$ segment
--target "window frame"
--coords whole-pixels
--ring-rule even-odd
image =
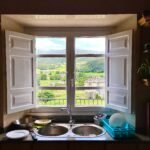
[[[71,50],[74,49],[74,41],[75,37],[81,37],[85,36],[94,37],[105,37],[109,34],[111,33],[111,28],[85,28],[84,30],[80,30],[84,28],[59,28],[59,31],[56,27],[54,31],[53,28],[44,30],[39,29],[33,30],[32,28],[27,30],[28,31],[33,34],[33,32],[36,37],[66,37],[66,61],[70,61],[71,63],[70,59],[75,59],[74,54],[75,53],[70,54]],[[67,102],[67,108],[70,104],[71,105],[71,109],[73,114],[76,115],[80,114],[87,115],[87,114],[91,115],[96,113],[100,111],[107,111],[105,107],[100,106],[96,107],[97,106],[91,107],[74,107],[74,101],[71,99],[75,96],[73,96],[70,98],[67,91],[67,99],[69,99]],[[57,114],[55,115],[62,113],[60,114],[65,114],[67,113],[63,113],[61,110],[62,107],[58,107],[40,106],[36,106],[36,108],[30,111],[32,113],[37,112],[35,113],[41,112],[46,113]],[[90,54],[88,55],[84,55],[83,57],[87,56],[89,57],[94,57],[92,56],[100,57],[96,55],[98,54]],[[67,73],[68,80],[67,81],[67,82],[71,79],[68,78],[73,78],[71,77],[73,76]],[[71,88],[69,84],[71,83],[67,83],[67,90]],[[66,62],[67,66],[68,64],[67,69],[71,67],[69,66],[72,65]],[[74,73],[74,71],[70,71],[69,69],[69,72]],[[73,68],[75,67],[71,68],[71,69],[75,69]],[[72,64],[73,66],[75,65],[73,64]],[[74,92],[76,91],[74,90],[73,90]],[[100,55],[101,56],[104,54]],[[78,56],[80,56],[79,54]],[[68,60],[67,58],[68,56]],[[92,90],[92,87],[91,88]]]
[[[86,37],[106,37],[104,36],[103,36],[97,33],[93,33],[81,32],[80,33],[76,32],[75,34],[74,32],[72,36],[74,44],[72,45],[71,45],[73,50],[71,57],[71,59],[74,61],[72,61],[74,64],[72,64],[73,68],[73,72],[71,73],[73,73],[71,78],[73,78],[74,79],[74,83],[75,81],[75,60],[76,58],[85,57],[90,57],[88,58],[95,57],[104,57],[105,59],[105,54],[75,54],[75,45],[74,47],[75,42],[75,38]],[[73,91],[71,101],[70,99],[71,108],[73,112],[80,112],[78,111],[87,112],[95,112],[100,111],[101,108],[106,108],[101,106],[83,107],[82,106],[80,107],[75,107],[75,92],[77,88],[77,90],[80,89],[84,89],[82,90],[88,89],[92,90],[93,89],[101,89],[98,87],[75,87],[75,83],[74,84],[74,86],[71,91]],[[104,69],[105,67],[105,62],[104,64]],[[106,40],[105,43],[106,45]]]
[[[67,97],[67,92],[68,88],[67,83],[67,49],[68,49],[67,45],[68,47],[67,42],[67,38],[66,34],[62,34],[56,33],[57,34],[53,34],[48,36],[35,36],[35,40],[37,37],[42,38],[46,38],[51,37],[62,38],[62,37],[66,38],[66,54],[36,54],[36,58],[58,58],[58,57],[62,58],[66,58],[66,87],[59,87],[43,86],[37,86],[36,84],[36,92],[37,90],[37,89],[42,90],[48,90],[52,89],[57,90],[66,90],[66,99]],[[41,112],[42,110],[42,112],[46,110],[47,111],[52,112],[56,111],[54,112],[57,112],[61,110],[59,109],[64,107],[55,107],[45,106],[39,105],[37,104],[36,108],[40,109]],[[37,97],[36,96],[36,101],[38,101]]]

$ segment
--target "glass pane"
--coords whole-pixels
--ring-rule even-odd
[[[76,90],[75,101],[75,106],[78,107],[90,107],[95,106],[99,107],[100,106],[104,106],[105,103],[104,98],[104,89],[91,89],[93,90],[89,89],[91,90]]]
[[[77,88],[77,86],[80,87],[104,87],[104,81],[105,83],[104,78],[105,75],[104,70],[104,57],[84,57],[80,58],[76,58],[76,77],[75,84]]]
[[[104,54],[105,52],[105,38],[103,37],[83,37],[79,38],[75,38],[75,53],[78,54]]]
[[[37,54],[65,54],[66,52],[66,38],[62,37],[46,37],[42,38],[38,37],[36,39],[36,45],[35,43],[36,49]]]
[[[37,58],[37,65],[36,69],[37,79],[37,86],[43,86],[60,87],[66,87],[66,58],[43,58],[39,57],[41,58]]]
[[[37,90],[37,94],[38,104],[41,105],[47,106],[58,107],[63,107],[67,105],[66,91],[64,90]]]

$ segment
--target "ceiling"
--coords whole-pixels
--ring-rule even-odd
[[[38,27],[105,27],[114,26],[123,21],[135,15],[131,14],[116,14],[114,15],[111,14],[107,15],[4,15],[16,21],[25,26]]]

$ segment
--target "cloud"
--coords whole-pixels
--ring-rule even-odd
[[[36,38],[36,49],[40,50],[41,52],[41,50],[45,52],[52,50],[65,50],[66,48],[65,38],[60,38],[62,39],[58,38],[60,39],[56,38]]]
[[[90,38],[77,38],[75,39],[76,43],[76,49],[83,50],[91,50],[95,51],[104,52],[105,50],[105,38],[103,37],[94,37]]]
[[[98,53],[96,54],[104,53],[105,51],[105,37],[80,37],[82,38],[79,37],[75,38],[75,47],[76,53],[86,53],[87,50],[87,53]],[[36,38],[36,48],[38,51],[38,53],[53,53],[55,50],[56,54],[58,50],[58,54],[60,50],[64,53],[65,53],[66,47],[66,38],[53,38],[49,37],[51,38]]]

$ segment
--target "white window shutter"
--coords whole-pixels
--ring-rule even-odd
[[[130,31],[126,31],[107,36],[107,41],[106,60],[106,68],[105,66],[106,72],[106,107],[107,107],[124,112],[131,112],[131,78],[132,68],[131,70],[132,62],[132,30],[128,30]]]
[[[6,43],[6,57],[7,77],[7,114],[14,113],[12,112],[17,112],[33,108],[35,107],[35,56],[35,41],[33,36],[19,33],[10,31],[6,31],[5,33]]]

